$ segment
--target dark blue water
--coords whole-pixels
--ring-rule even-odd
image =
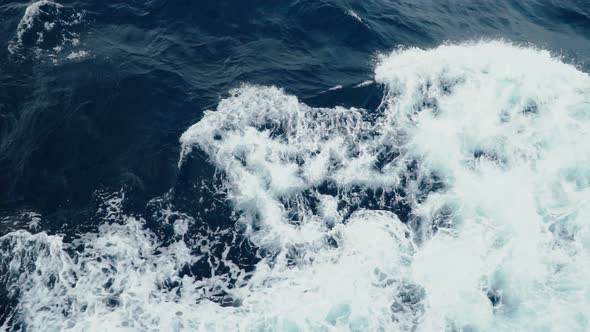
[[[158,215],[161,205],[170,204],[204,224],[227,227],[236,220],[223,198],[204,191],[199,184],[216,182],[215,171],[203,154],[192,154],[190,162],[178,169],[179,137],[192,124],[200,120],[205,110],[214,108],[229,90],[245,83],[278,86],[311,106],[332,107],[336,105],[376,109],[382,98],[383,88],[375,83],[353,89],[361,82],[372,79],[376,56],[400,47],[431,48],[446,43],[496,39],[550,50],[585,72],[590,71],[590,2],[583,0],[418,1],[369,0],[365,1],[227,1],[161,0],[116,2],[118,1],[66,1],[37,3],[0,1],[0,221],[0,236],[25,227],[32,217],[25,213],[33,211],[43,217],[36,231],[62,235],[67,239],[83,233],[95,231],[104,218],[96,212],[109,193],[125,191],[126,212],[146,218],[145,227],[150,228],[164,244],[172,238],[172,230],[161,225]],[[250,244],[233,247],[231,254],[244,269],[252,269],[257,260]],[[18,304],[18,297],[0,291],[0,325]],[[192,266],[182,273],[207,276],[207,267]],[[25,13],[29,5],[38,10],[28,18]],[[395,206],[400,215],[404,215],[404,206]]]

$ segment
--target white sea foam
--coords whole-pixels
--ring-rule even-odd
[[[356,85],[355,88],[358,88],[370,85],[374,83],[372,80],[366,80]]]
[[[15,215],[4,216],[0,218],[0,224],[10,230],[26,229],[30,231],[39,231],[42,227],[41,223],[43,218],[42,215],[33,211],[25,210]]]
[[[62,50],[66,48],[70,49],[80,45],[78,27],[83,23],[84,11],[79,11],[52,1],[45,0],[41,0],[32,3],[26,7],[25,11],[16,29],[16,36],[8,43],[8,51],[14,56],[25,57],[30,53],[36,57],[41,58],[45,56],[51,58],[55,61]],[[77,50],[70,53],[71,54],[88,51]]]
[[[183,266],[203,259],[211,246],[199,240],[191,241],[184,236],[194,220],[180,216],[173,226],[177,238],[170,246],[161,246],[139,218],[120,216],[70,245],[58,237],[19,231],[1,237],[3,254],[2,271],[9,270],[7,285],[20,289],[19,316],[29,330],[154,330],[369,331],[380,330],[453,331],[588,330],[590,306],[590,147],[590,76],[540,50],[498,42],[442,46],[433,50],[405,49],[381,57],[374,80],[387,88],[380,109],[311,108],[276,87],[242,86],[183,134],[180,167],[195,148],[204,151],[223,177],[223,187],[247,238],[264,251],[253,272],[241,271],[226,255],[220,258],[231,270],[206,279],[178,275]],[[211,298],[222,290],[239,304],[225,307]],[[178,283],[171,291],[161,286],[169,279]],[[393,207],[403,201],[411,214]],[[76,255],[66,252],[82,244]],[[115,212],[122,201],[113,198]]]
[[[346,13],[360,22],[363,23],[363,21],[361,17],[354,11],[351,9],[350,9],[346,11]]]
[[[80,50],[82,51],[71,52],[66,58],[70,60],[74,60],[84,58],[88,56],[89,56],[89,52],[88,52],[84,50]]]

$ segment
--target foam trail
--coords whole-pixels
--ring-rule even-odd
[[[362,19],[356,12],[351,9],[350,9],[346,11],[346,13],[355,19],[362,23],[364,23]]]
[[[445,45],[432,50],[404,49],[380,57],[374,81],[387,87],[383,103],[377,110],[309,107],[277,87],[245,86],[235,90],[182,135],[180,168],[195,149],[203,150],[222,178],[222,190],[236,215],[236,229],[208,231],[211,237],[188,238],[187,230],[200,222],[166,207],[162,214],[174,216],[174,240],[163,246],[142,219],[110,211],[98,232],[87,234],[70,244],[55,236],[17,231],[1,237],[3,282],[19,302],[12,318],[31,330],[120,330],[401,331],[453,331],[588,330],[590,306],[590,143],[590,76],[540,50],[493,41],[458,45]],[[236,243],[222,242],[224,232],[243,234],[259,251],[254,271],[243,271],[226,252]],[[194,276],[181,271],[201,261],[211,268],[211,276]],[[215,244],[229,248],[219,256],[212,255]],[[114,198],[109,206],[117,210],[121,200]]]
[[[372,80],[366,80],[354,86],[356,88],[358,88],[370,85],[374,83]]]

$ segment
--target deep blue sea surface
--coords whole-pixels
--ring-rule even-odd
[[[590,78],[590,4],[587,0],[302,1],[222,1],[197,0],[0,2],[0,331],[78,331],[192,331],[442,331],[586,331],[590,329]]]

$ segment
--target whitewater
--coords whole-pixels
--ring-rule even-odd
[[[197,221],[170,208],[158,212],[167,216],[175,235],[169,243],[160,243],[141,216],[123,214],[124,191],[105,198],[100,229],[66,241],[62,236],[18,230],[0,237],[0,277],[17,305],[10,320],[31,331],[158,331],[588,331],[590,322],[590,76],[545,50],[498,41],[443,45],[433,49],[405,48],[375,57],[375,75],[369,83],[383,86],[384,98],[376,109],[310,107],[278,87],[245,85],[232,91],[180,137],[181,150],[178,167],[182,169],[194,153],[204,153],[220,181],[210,190],[222,195],[231,208],[236,223],[229,231],[210,226],[203,238],[189,238],[187,232]],[[223,242],[229,233],[242,235],[258,252],[254,270],[243,270],[227,253],[238,242]],[[210,266],[211,276],[199,277],[181,273],[185,267],[200,261]],[[221,255],[211,258],[212,240],[228,247]]]

